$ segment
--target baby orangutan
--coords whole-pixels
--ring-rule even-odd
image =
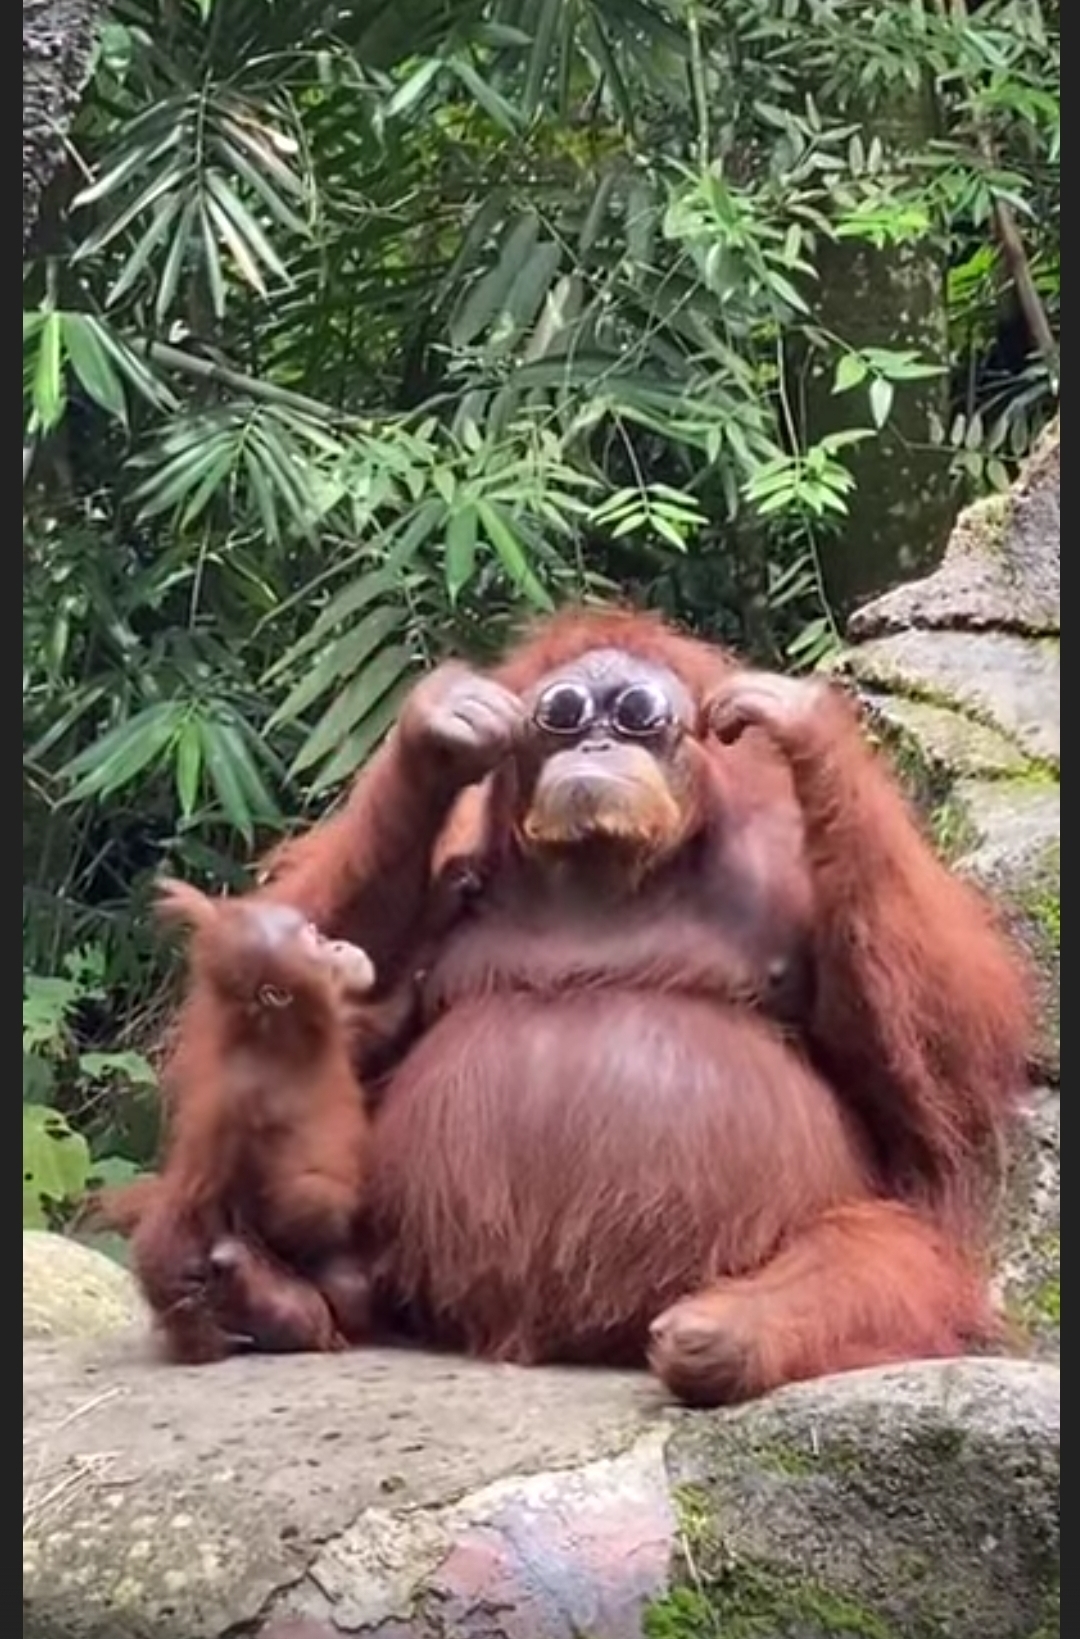
[[[165,1170],[104,1206],[104,1217],[133,1226],[133,1261],[172,1358],[191,1362],[217,1358],[235,1349],[239,1335],[261,1350],[334,1349],[363,1333],[366,1325],[366,1283],[348,1254],[366,1159],[367,1118],[352,1063],[353,1031],[375,976],[366,953],[353,944],[325,939],[291,907],[250,900],[213,899],[184,884],[169,882],[162,889],[161,913],[191,929],[191,957],[203,979],[186,1004],[183,1046],[166,1077],[172,1129]]]

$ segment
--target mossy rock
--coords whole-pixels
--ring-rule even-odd
[[[1005,783],[962,781],[954,788],[953,799],[976,842],[959,860],[959,868],[971,875],[999,905],[1010,931],[1028,955],[1036,985],[1040,1017],[1040,1034],[1036,1049],[1038,1074],[1056,1082],[1060,1072],[1060,961],[1061,937],[1060,878],[1060,790],[1056,783],[1037,778],[1026,781]]]
[[[1010,743],[1022,759],[1055,771],[1060,765],[1060,640],[1054,637],[1035,638],[1006,631],[969,632],[914,629],[869,639],[845,651],[836,666],[866,691],[932,706],[970,720],[974,726],[972,738],[977,747],[987,742],[977,731],[981,728]],[[969,772],[962,757],[955,759],[956,773]]]
[[[23,1338],[92,1338],[146,1326],[146,1312],[133,1277],[109,1257],[67,1237],[44,1231],[23,1231]]]
[[[685,1421],[669,1443],[668,1460],[680,1512],[680,1585],[651,1607],[644,1625],[650,1639],[951,1639],[1031,1639],[1053,1619],[1058,1589],[1059,1382],[1052,1369],[1023,1362],[985,1361],[860,1373],[807,1385],[724,1420]]]
[[[1046,1358],[1057,1358],[1060,1352],[1061,1300],[1060,1159],[1060,1096],[1052,1089],[1041,1089],[1034,1094],[1013,1150],[999,1221],[996,1289],[1019,1346]]]
[[[386,1639],[760,1639],[1030,1639],[1050,1620],[1056,1583],[1060,1373],[1051,1365],[991,1359],[892,1367],[803,1384],[730,1414],[679,1410],[644,1373],[523,1369],[404,1351],[365,1350],[339,1357],[237,1358],[209,1368],[167,1368],[140,1361],[114,1343],[80,1349],[30,1343],[24,1351],[24,1639],[339,1639],[344,1632]]]

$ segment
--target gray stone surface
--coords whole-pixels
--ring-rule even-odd
[[[986,1360],[859,1373],[787,1391],[724,1422],[707,1420],[682,1423],[669,1446],[669,1463],[683,1491],[683,1522],[692,1581],[703,1590],[716,1625],[682,1632],[818,1639],[839,1633],[865,1639],[1029,1639],[1056,1631],[1060,1389],[1057,1370],[1027,1362]]]
[[[985,498],[966,510],[959,518],[940,569],[920,581],[898,587],[862,607],[851,620],[848,634],[856,640],[915,627],[1000,630],[1039,634],[1060,633],[1060,428],[1057,420],[1046,432],[1021,479],[1009,495]]]
[[[1060,759],[1060,641],[1056,638],[1028,638],[1009,632],[933,631],[914,629],[864,641],[846,653],[843,670],[867,688],[951,708],[998,731],[1018,747],[1026,756],[1056,767]]]
[[[114,1261],[71,1238],[42,1231],[24,1230],[22,1264],[23,1290],[23,1338],[92,1338],[146,1323],[146,1311],[132,1276]]]
[[[957,865],[986,889],[1001,909],[1009,929],[1029,955],[1036,986],[1041,1032],[1036,1047],[1038,1073],[1056,1081],[1060,1073],[1060,787],[1053,781],[1030,779],[1001,782],[960,780],[953,789],[953,801],[971,845]]]
[[[981,724],[948,707],[916,699],[864,690],[861,694],[873,725],[894,743],[912,747],[924,766],[924,774],[939,786],[943,780],[949,783],[958,776],[1003,779],[1027,773],[1029,762],[1015,742],[998,729]]]
[[[1002,1208],[996,1288],[1019,1347],[1048,1359],[1058,1358],[1060,1348],[1061,1286],[1060,1267],[1060,1096],[1055,1089],[1044,1088],[1036,1091],[1014,1150]]]
[[[24,1349],[24,1593],[38,1632],[117,1639],[143,1634],[197,1639],[255,1619],[275,1592],[300,1578],[321,1544],[339,1537],[368,1509],[438,1507],[510,1473],[572,1467],[626,1448],[653,1420],[667,1416],[659,1389],[646,1376],[514,1369],[410,1352],[358,1352],[344,1356],[235,1358],[209,1368],[164,1367],[146,1360],[143,1340],[118,1338],[91,1351],[37,1344]],[[411,1566],[419,1549],[400,1549]]]
[[[799,1639],[843,1632],[879,1639],[948,1633],[954,1639],[1032,1639],[1055,1597],[1059,1377],[1056,1368],[1011,1360],[934,1363],[860,1373],[794,1388],[733,1414],[676,1411],[644,1375],[474,1365],[418,1353],[362,1352],[347,1357],[238,1359],[209,1368],[163,1368],[118,1339],[88,1349],[31,1343],[24,1355],[24,1639],[333,1639],[345,1633],[498,1639],[696,1639],[700,1633]]]

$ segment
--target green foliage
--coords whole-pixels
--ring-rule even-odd
[[[154,1078],[148,1062],[135,1051],[80,1051],[77,1023],[80,1008],[103,999],[104,965],[99,951],[87,950],[70,954],[60,975],[24,974],[23,1015],[23,1227],[44,1228],[61,1224],[91,1185],[121,1182],[140,1170],[128,1157],[94,1152],[84,1132],[73,1129],[74,1117],[93,1134],[93,1107],[103,1099],[151,1088]]]
[[[72,144],[70,175],[24,274],[24,932],[27,969],[66,984],[61,953],[90,943],[105,964],[107,997],[66,1017],[75,1041],[119,1025],[139,1033],[156,1012],[161,973],[144,911],[149,883],[162,866],[206,882],[240,881],[239,858],[336,791],[378,744],[413,676],[451,646],[484,658],[521,613],[619,589],[775,664],[813,666],[837,643],[820,566],[853,498],[852,450],[887,427],[908,381],[941,381],[939,440],[969,490],[1003,484],[1054,406],[1057,368],[1026,335],[995,223],[1002,205],[1013,213],[1043,309],[1057,332],[1059,235],[1057,9],[1028,0],[988,0],[970,11],[925,0],[710,0],[454,0],[328,9],[312,0],[113,0]],[[819,269],[830,244],[856,241],[880,255],[948,258],[951,356],[930,360],[893,345],[888,314],[876,345],[856,348],[818,320]],[[801,414],[801,371],[821,371],[848,415],[811,440]],[[931,137],[914,136],[895,111],[930,88],[936,104]]]

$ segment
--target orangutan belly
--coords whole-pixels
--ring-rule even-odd
[[[381,1293],[396,1315],[425,1339],[511,1359],[639,1359],[650,1320],[669,1303],[720,1275],[752,1270],[766,1261],[784,1235],[834,1203],[866,1193],[865,1173],[852,1136],[828,1088],[762,1019],[728,1005],[674,995],[598,989],[559,999],[502,994],[458,1005],[433,1025],[396,1074],[374,1125],[369,1221],[379,1252]]]

